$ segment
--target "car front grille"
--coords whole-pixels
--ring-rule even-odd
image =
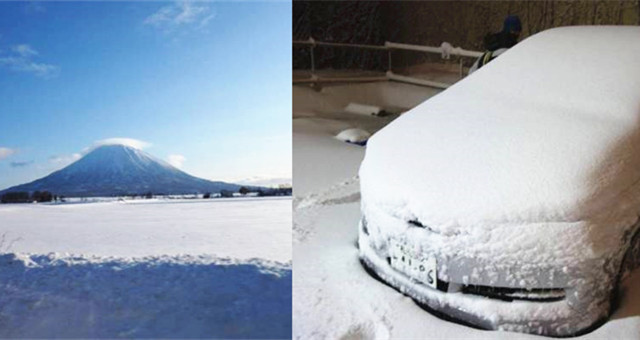
[[[466,294],[476,295],[510,302],[515,300],[537,302],[553,302],[565,299],[566,295],[565,289],[561,288],[519,288],[497,287],[477,285],[467,285],[451,284],[438,278],[437,281],[437,290],[446,293],[451,293],[458,292]],[[387,256],[387,263],[391,266],[391,258]]]
[[[520,300],[536,302],[551,302],[563,300],[565,297],[565,290],[561,288],[532,288],[534,289],[518,288],[495,287],[476,285],[463,285],[461,291],[462,293],[476,295],[507,301]]]

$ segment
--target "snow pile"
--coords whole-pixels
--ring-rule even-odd
[[[204,256],[171,256],[135,258],[65,256],[53,253],[48,255],[2,254],[0,258],[0,338],[41,338],[54,336],[64,338],[204,338],[284,338],[290,336],[291,324],[291,265],[257,259],[242,261]]]
[[[441,58],[444,59],[450,59],[451,54],[453,53],[454,49],[453,45],[447,42],[443,42],[440,47],[441,49]]]
[[[442,42],[440,46],[441,54],[441,58],[447,60],[451,58],[451,55],[470,55],[470,53],[476,53],[478,52],[470,51],[466,50],[460,47],[455,47],[451,44],[448,42]]]
[[[344,108],[345,112],[370,116],[375,116],[379,115],[382,111],[381,107],[370,105],[361,104],[355,103],[350,103]]]
[[[370,133],[362,129],[356,128],[347,129],[342,131],[336,135],[336,138],[341,141],[355,144],[364,145],[371,135]]]

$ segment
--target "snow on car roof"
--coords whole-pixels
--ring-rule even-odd
[[[435,224],[447,223],[462,224],[490,221],[494,223],[567,222],[597,218],[614,213],[638,215],[640,171],[640,27],[584,26],[551,29],[529,37],[484,67],[440,94],[419,105],[371,137],[360,172],[363,204],[382,204],[397,214]]]

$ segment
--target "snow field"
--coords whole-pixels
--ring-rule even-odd
[[[58,205],[36,204],[0,205],[0,235],[4,235],[7,243],[16,240],[10,249],[0,249],[4,251],[46,254],[52,252],[102,256],[139,257],[153,255],[206,254],[239,259],[260,258],[283,262],[291,261],[291,197],[281,198],[247,198],[196,200],[141,200]]]
[[[363,128],[374,133],[386,124],[383,118],[361,116],[357,120],[339,110],[350,101],[384,107],[394,103],[413,103],[418,104],[438,92],[430,89],[411,86],[404,91],[396,91],[402,84],[382,82],[325,87],[319,92],[300,86],[294,86],[294,214],[293,333],[295,339],[322,338],[365,339],[405,338],[500,339],[539,339],[539,336],[501,331],[483,331],[442,320],[422,310],[410,299],[369,276],[358,262],[357,238],[360,213],[358,170],[366,148],[338,142],[332,136],[346,128]],[[619,305],[609,321],[594,331],[577,339],[640,339],[640,271],[636,270],[622,283]]]
[[[291,197],[281,198],[247,198],[199,200],[161,199],[54,204],[0,204],[0,337],[17,338],[59,337],[66,338],[286,338],[291,336],[291,300],[292,282],[291,259]]]

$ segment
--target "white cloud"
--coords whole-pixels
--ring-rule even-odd
[[[83,156],[79,153],[73,153],[75,154],[67,155],[62,155],[52,156],[49,158],[49,162],[58,165],[65,165],[65,166],[74,162],[82,157]]]
[[[94,149],[97,147],[105,145],[124,145],[132,147],[136,149],[140,149],[141,150],[151,146],[152,144],[144,141],[131,138],[122,138],[118,137],[116,138],[109,138],[101,140],[94,142],[92,146],[88,149]]]
[[[0,147],[0,160],[1,160],[10,156],[15,153],[15,150],[8,148],[4,147]]]
[[[167,157],[167,162],[173,166],[177,168],[182,168],[183,164],[186,159],[183,155],[176,154],[172,154]]]
[[[37,51],[33,49],[30,45],[26,44],[19,44],[21,45],[16,45],[11,47],[11,50],[15,53],[23,57],[28,57],[37,55],[38,53]]]
[[[215,10],[213,10],[212,13],[203,18],[199,22],[199,28],[203,28],[208,25],[209,22],[214,18],[215,18],[216,14]]]
[[[27,44],[13,45],[10,49],[9,55],[4,56],[0,56],[0,67],[5,67],[13,71],[31,73],[37,76],[44,77],[46,78],[55,76],[59,73],[60,69],[58,66],[34,61],[33,58],[38,55],[37,51]]]
[[[203,3],[194,4],[189,1],[184,1],[162,7],[157,11],[146,18],[142,23],[162,29],[167,32],[172,31],[180,27],[187,27],[204,28],[216,15],[215,10]]]

